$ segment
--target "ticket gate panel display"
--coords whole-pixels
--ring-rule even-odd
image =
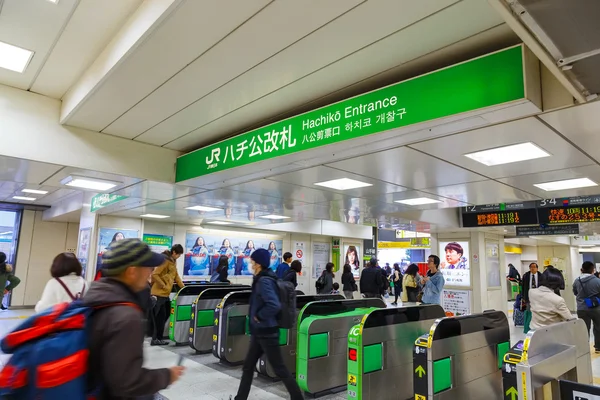
[[[192,317],[188,326],[189,331],[188,338],[190,347],[199,352],[210,352],[213,348],[213,333],[215,322],[215,309],[221,302],[225,296],[231,292],[242,291],[246,291],[251,288],[247,286],[238,286],[234,287],[230,287],[210,288],[203,291],[196,298],[192,305]]]
[[[413,351],[414,339],[427,332],[436,319],[444,317],[444,311],[439,305],[420,305],[419,306],[379,309],[371,312],[365,316],[360,324],[353,327],[348,336],[348,398],[354,399],[413,398]]]
[[[170,315],[168,323],[169,327],[168,338],[177,345],[186,344],[188,343],[189,326],[191,318],[191,306],[199,294],[204,290],[211,287],[234,287],[234,285],[224,284],[192,284],[181,289],[176,294],[171,301],[171,306]]]
[[[223,361],[233,364],[237,364],[243,362],[248,350],[250,339],[248,328],[249,303],[251,295],[251,291],[240,291],[238,292],[231,292],[224,297],[214,311],[213,344],[212,348],[214,356]]]
[[[415,354],[414,358],[415,370],[413,377],[414,383],[414,394],[429,399],[446,399],[467,398],[504,399],[502,388],[502,363],[510,342],[510,330],[505,314],[497,311],[490,311],[484,313],[439,319],[432,326],[428,335],[419,338],[415,344]]]
[[[294,375],[296,371],[297,332],[297,323],[293,328],[286,332],[286,335],[280,335],[280,343],[283,360],[285,365],[292,375]],[[319,301],[344,300],[344,296],[337,294],[339,295],[298,295],[296,303],[297,313],[299,316],[301,310],[308,304],[312,302]],[[273,379],[276,379],[275,372],[264,354],[257,363],[256,370],[261,374]]]
[[[300,388],[309,393],[316,394],[326,391],[346,387],[347,381],[348,333],[352,327],[361,321],[365,314],[379,308],[385,308],[386,304],[381,299],[361,299],[359,300],[340,300],[310,303],[304,307],[299,316],[297,352],[297,380]]]

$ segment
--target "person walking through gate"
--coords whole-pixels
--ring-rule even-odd
[[[12,266],[6,263],[7,258],[6,253],[0,252],[0,311],[4,311],[8,309],[8,308],[4,306],[2,302],[4,297],[16,287],[21,283],[20,279],[14,275]],[[6,284],[8,281],[8,285]]]
[[[524,311],[524,333],[528,332],[530,328],[531,319],[532,317],[530,305],[529,294],[530,290],[538,287],[540,283],[541,275],[538,271],[539,269],[537,263],[531,263],[529,266],[529,271],[524,274],[522,278],[522,311]]]
[[[600,279],[594,275],[595,269],[594,263],[587,261],[583,263],[581,270],[582,275],[573,281],[573,292],[576,296],[577,306],[577,316],[585,322],[589,337],[593,322],[594,345],[596,353],[600,353],[600,301],[597,296],[600,296]]]

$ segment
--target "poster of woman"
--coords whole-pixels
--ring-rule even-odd
[[[275,271],[279,265],[280,263],[280,256],[279,252],[277,248],[277,244],[273,241],[271,241],[268,248],[270,255],[270,268],[274,270]],[[280,250],[281,248],[282,244],[281,246],[280,244]]]
[[[253,271],[250,260],[251,255],[255,250],[254,240],[248,240],[245,248],[240,256],[238,256],[236,264],[236,271],[235,275],[252,275]]]
[[[130,230],[110,228],[100,228],[98,235],[98,244],[97,249],[98,253],[97,262],[97,271],[101,270],[102,256],[108,248],[113,244],[121,240],[128,238],[139,238],[139,231],[135,230]]]
[[[210,252],[206,245],[203,237],[199,236],[195,237],[188,234],[186,240],[187,248],[188,250],[185,257],[184,270],[185,272],[187,266],[187,271],[183,275],[200,276],[210,276]],[[190,248],[189,243],[191,238],[193,244]]]
[[[352,272],[355,278],[360,278],[360,249],[358,246],[350,245],[346,245],[344,248],[345,254],[345,258],[344,265],[348,263],[351,267]]]

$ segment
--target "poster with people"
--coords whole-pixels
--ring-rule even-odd
[[[349,264],[351,267],[352,272],[355,278],[360,278],[360,269],[361,261],[360,250],[360,246],[354,245],[344,245],[344,265]]]
[[[139,238],[139,231],[135,230],[131,230],[108,228],[100,228],[98,235],[98,243],[97,250],[98,254],[97,259],[97,271],[101,268],[102,256],[106,250],[108,248],[113,244],[121,240],[128,238]]]
[[[440,256],[440,268],[445,280],[445,285],[449,286],[466,287],[471,287],[470,276],[469,253],[469,243],[466,241],[461,241],[459,242],[453,241],[451,242],[439,242]]]
[[[210,277],[217,268],[221,256],[226,256],[228,260],[228,275],[233,276],[251,276],[253,272],[250,261],[251,254],[258,248],[265,248],[271,253],[270,268],[276,270],[282,260],[283,250],[283,240],[273,240],[258,238],[249,239],[237,236],[228,236],[208,235],[200,233],[188,232],[186,236],[186,250],[184,262],[184,277]]]

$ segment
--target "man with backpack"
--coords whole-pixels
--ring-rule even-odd
[[[251,340],[246,358],[243,367],[243,373],[238,391],[235,400],[247,400],[250,391],[256,364],[264,352],[279,379],[283,382],[292,400],[299,400],[304,398],[296,381],[284,364],[279,344],[279,330],[281,323],[278,318],[287,318],[289,303],[285,308],[281,300],[282,292],[287,292],[281,287],[290,283],[277,280],[276,274],[270,269],[270,253],[265,249],[258,249],[250,256],[252,269],[254,273],[250,303],[250,328]]]
[[[595,263],[587,261],[582,264],[581,275],[573,281],[573,293],[575,294],[577,303],[577,316],[585,322],[589,337],[593,322],[594,344],[595,352],[600,354],[600,279],[594,275],[595,269]]]

